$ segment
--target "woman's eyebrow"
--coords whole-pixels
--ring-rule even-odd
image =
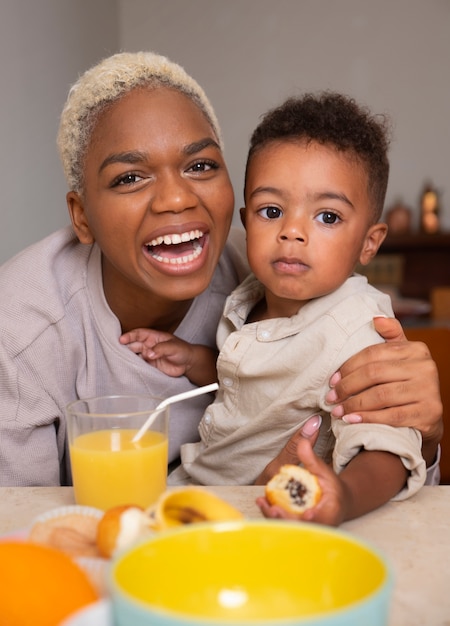
[[[140,151],[126,151],[124,152],[111,154],[104,159],[99,168],[99,172],[103,171],[108,165],[117,163],[134,164],[143,162],[147,159],[147,155]],[[211,146],[221,150],[219,145],[211,136],[184,146],[183,153],[189,156],[200,152],[204,149]]]
[[[120,153],[115,153],[110,155],[104,159],[99,168],[99,172],[106,168],[109,164],[119,163],[134,164],[142,162],[146,159],[146,155],[139,151],[128,151]]]
[[[183,152],[187,155],[192,155],[197,153],[210,146],[214,147],[220,150],[220,146],[214,139],[210,137],[205,138],[187,145],[183,148]]]

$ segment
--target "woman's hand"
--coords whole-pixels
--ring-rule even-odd
[[[318,436],[320,427],[322,420],[319,414],[309,417],[302,428],[297,431],[289,440],[277,456],[265,468],[255,481],[254,485],[264,485],[278,472],[282,465],[287,464],[299,464],[297,446],[300,440],[305,439],[309,440],[311,446],[314,446]]]
[[[323,460],[316,456],[312,448],[311,441],[303,437],[298,440],[295,464],[301,461],[304,467],[317,476],[322,490],[322,497],[316,506],[307,510],[302,514],[293,514],[276,505],[270,505],[265,497],[257,498],[256,502],[265,517],[270,518],[300,520],[335,526],[339,525],[345,520],[348,504],[348,495],[345,485],[330,467]]]
[[[330,380],[331,389],[327,396],[327,401],[335,405],[331,415],[350,423],[365,422],[417,428],[422,433],[423,441],[422,452],[428,466],[433,463],[443,431],[442,409],[437,368],[426,345],[421,342],[408,342],[398,321],[390,318],[376,317],[374,321],[376,330],[387,342],[368,347],[348,360]]]

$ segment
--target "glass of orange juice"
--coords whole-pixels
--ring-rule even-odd
[[[66,410],[70,458],[76,503],[106,510],[118,505],[133,504],[146,508],[155,503],[166,487],[168,456],[168,435],[169,407],[159,410],[149,428],[137,442],[131,441],[162,399],[143,395],[111,395],[78,400],[68,405]]]

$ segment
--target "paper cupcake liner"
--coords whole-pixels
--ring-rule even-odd
[[[99,555],[88,555],[90,549],[96,546],[92,544],[84,546],[82,542],[82,535],[78,537],[82,544],[77,545],[76,531],[80,531],[80,518],[91,518],[99,522],[104,513],[101,509],[79,505],[69,505],[52,509],[36,517],[32,523],[29,535],[30,540],[49,545],[65,552],[83,569],[101,596],[106,595],[106,567],[108,562]],[[56,541],[54,533],[60,530]],[[58,520],[61,520],[61,527],[57,525]],[[70,523],[64,524],[65,517]],[[75,531],[72,536],[71,530]]]
[[[105,597],[108,595],[107,586],[107,572],[110,562],[106,559],[100,557],[96,558],[92,557],[77,557],[73,559],[83,570],[87,575],[101,597]]]
[[[86,515],[100,520],[104,513],[102,510],[92,507],[77,505],[65,505],[67,506],[58,507],[41,514],[33,520],[32,526],[39,522],[45,522],[45,521],[70,515]]]

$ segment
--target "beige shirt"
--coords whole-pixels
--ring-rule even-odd
[[[425,481],[426,471],[421,452],[421,434],[413,429],[374,424],[347,425],[341,420],[331,420],[325,396],[329,388],[329,378],[348,358],[365,347],[383,341],[373,328],[373,316],[379,314],[393,316],[389,298],[369,285],[363,276],[352,276],[336,292],[309,302],[294,317],[272,319],[246,324],[247,315],[263,295],[263,286],[252,275],[228,298],[218,330],[218,343],[220,350],[218,369],[220,388],[215,402],[208,407],[199,425],[200,443],[182,445],[182,465],[169,476],[170,485],[191,482],[209,485],[230,484],[252,484],[263,469],[278,453],[293,433],[300,428],[309,417],[317,413],[322,414],[323,422],[315,451],[321,457],[332,462],[337,473],[363,448],[370,450],[386,450],[399,455],[410,474],[407,485],[397,498],[402,499],[417,491]]]

